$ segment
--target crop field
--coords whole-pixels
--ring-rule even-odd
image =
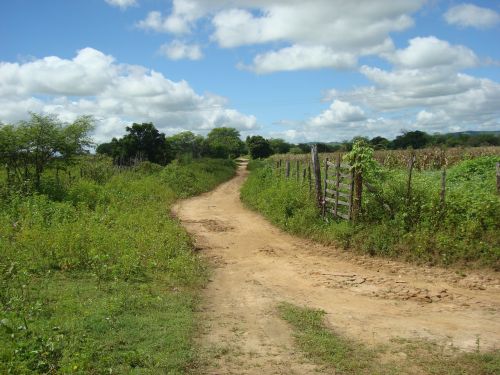
[[[496,146],[485,146],[483,147],[457,147],[444,149],[438,148],[428,148],[412,150],[375,150],[373,156],[376,161],[381,165],[388,168],[406,168],[414,154],[415,158],[415,168],[419,170],[430,170],[453,166],[461,161],[484,156],[500,156],[500,147]],[[275,154],[269,158],[274,161],[285,160],[298,161],[310,163],[310,154],[304,154],[295,155],[285,154]],[[344,154],[347,152],[336,152],[334,153],[320,153],[320,161],[328,158],[335,161],[339,154]]]

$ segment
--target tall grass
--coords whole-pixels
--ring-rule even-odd
[[[198,291],[206,279],[205,267],[193,253],[191,239],[168,211],[175,199],[208,190],[234,175],[235,165],[229,160],[202,160],[186,164],[178,164],[164,168],[146,165],[121,173],[94,173],[85,178],[78,177],[69,184],[45,176],[46,191],[51,194],[35,194],[23,196],[4,188],[0,206],[0,373],[184,373],[196,360],[191,340],[195,328],[194,311]]]
[[[241,198],[249,206],[261,212],[272,221],[288,231],[326,243],[332,243],[364,253],[440,265],[462,264],[486,266],[500,269],[500,200],[495,189],[495,162],[500,158],[489,156],[462,162],[449,169],[445,206],[440,202],[440,172],[424,171],[414,173],[410,197],[407,191],[407,174],[404,170],[381,168],[371,182],[379,191],[375,195],[365,190],[361,217],[355,224],[331,219],[325,221],[321,219],[314,198],[307,185],[292,179],[279,178],[271,166],[267,165],[252,171],[242,189]]]

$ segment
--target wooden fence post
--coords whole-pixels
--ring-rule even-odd
[[[322,217],[325,218],[326,212],[326,199],[327,189],[328,169],[328,163],[329,159],[327,157],[325,160],[324,185],[323,195],[322,204]]]
[[[290,176],[290,160],[287,160],[286,162],[286,166],[285,177],[288,179]]]
[[[339,192],[340,186],[341,170],[340,172],[341,164],[341,155],[340,152],[337,158],[336,169],[336,181],[335,192],[336,190],[335,199],[334,214],[337,219],[338,210]]]
[[[352,216],[354,220],[356,220],[361,212],[362,200],[362,185],[363,187],[362,178],[362,172],[359,168],[355,168],[353,172],[354,197],[352,211]]]
[[[300,180],[300,162],[297,158],[296,163],[296,176],[297,184]]]
[[[278,177],[281,177],[281,169],[282,165],[282,161],[280,158],[279,162]]]
[[[302,184],[304,184],[306,180],[306,177],[307,169],[304,165],[303,169],[302,180]]]
[[[315,183],[315,190],[317,203],[320,208],[322,207],[322,203],[321,180],[321,176],[320,163],[318,154],[317,145],[315,144],[311,146],[311,153],[313,170]]]

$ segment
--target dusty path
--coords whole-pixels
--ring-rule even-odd
[[[387,343],[392,338],[429,338],[467,350],[476,348],[478,338],[482,349],[500,348],[500,280],[496,273],[461,273],[433,268],[416,267],[396,262],[356,256],[291,236],[274,227],[259,215],[244,207],[239,198],[239,189],[247,174],[243,165],[235,178],[209,193],[179,203],[174,210],[189,232],[195,236],[197,248],[216,266],[213,277],[206,290],[201,319],[207,323],[201,342],[213,358],[208,374],[236,374],[301,374],[314,372],[315,367],[295,352],[289,327],[277,316],[276,305],[282,301],[325,310],[328,324],[338,332],[368,343]]]

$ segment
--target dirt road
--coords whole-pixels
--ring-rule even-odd
[[[480,349],[500,348],[500,280],[496,273],[463,273],[434,268],[417,267],[397,262],[351,255],[347,252],[319,245],[287,234],[271,225],[258,214],[244,207],[239,198],[239,189],[248,173],[242,165],[236,177],[209,193],[179,203],[173,210],[191,234],[195,236],[197,249],[215,265],[214,274],[205,292],[201,318],[205,323],[204,335],[199,339],[212,358],[208,374],[247,373],[275,374],[311,373],[316,368],[295,351],[289,326],[278,317],[275,305],[284,301],[325,311],[328,324],[337,332],[363,341],[369,344],[387,343],[393,338],[428,338],[466,350],[475,349],[479,338]]]

